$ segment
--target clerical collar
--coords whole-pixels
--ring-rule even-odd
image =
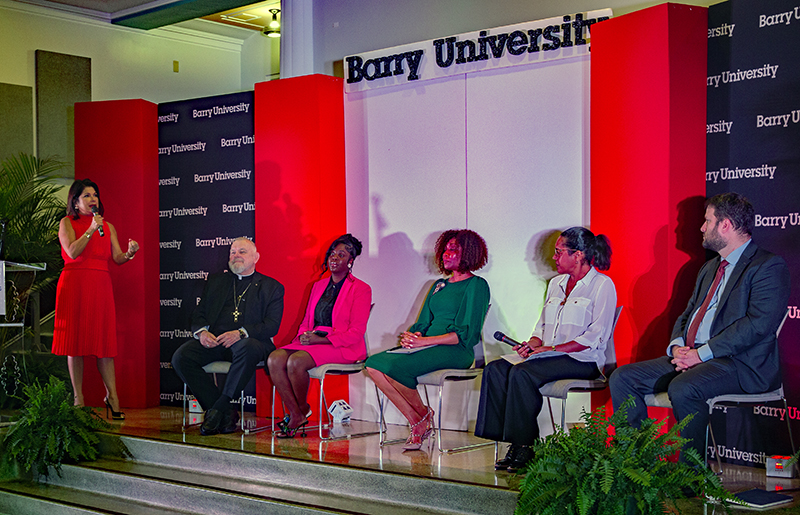
[[[251,274],[245,275],[235,274],[238,278],[240,280],[244,279],[242,278],[247,278],[252,276],[255,272],[251,272]]]

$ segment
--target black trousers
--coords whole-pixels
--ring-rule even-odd
[[[705,433],[709,418],[707,399],[724,394],[741,394],[745,393],[739,385],[736,369],[732,359],[726,357],[713,359],[695,366],[683,372],[676,372],[669,356],[663,356],[655,359],[626,365],[619,368],[609,378],[613,406],[616,411],[629,396],[633,396],[635,404],[627,413],[630,424],[634,427],[639,427],[641,421],[647,417],[647,407],[644,402],[644,396],[651,393],[668,392],[675,416],[679,422],[690,414],[694,414],[693,418],[683,430],[681,436],[692,441],[684,447],[695,448],[701,457],[705,454]]]
[[[186,342],[174,353],[172,360],[172,364],[179,377],[187,384],[204,410],[210,409],[222,394],[232,399],[238,397],[241,391],[255,374],[257,364],[265,359],[276,348],[272,342],[265,343],[253,338],[246,338],[237,342],[228,349],[221,345],[211,348],[204,348],[199,340],[194,339]],[[231,361],[231,366],[221,391],[217,388],[210,374],[205,373],[201,367],[215,361]]]
[[[572,378],[593,379],[601,375],[595,362],[581,362],[567,356],[533,359],[514,365],[503,359],[496,360],[487,365],[483,373],[480,400],[475,431],[475,435],[487,439],[522,445],[532,445],[539,437],[539,428],[537,419],[543,404],[543,398],[539,390],[542,385],[555,380]]]

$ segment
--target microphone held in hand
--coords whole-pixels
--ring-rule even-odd
[[[104,235],[104,230],[102,225],[98,226],[98,231],[101,237],[105,236]],[[92,206],[91,208],[91,212],[94,214],[92,215],[96,215],[98,211],[96,206]]]
[[[500,331],[496,331],[493,335],[495,339],[499,341],[510,345],[515,346],[521,345],[521,343],[509,337]]]

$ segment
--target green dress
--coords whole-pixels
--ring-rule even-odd
[[[469,368],[474,360],[474,346],[480,342],[482,329],[490,298],[489,286],[484,278],[473,276],[468,279],[456,282],[450,282],[446,279],[441,279],[435,282],[426,297],[416,323],[409,328],[409,332],[419,332],[424,336],[436,336],[454,332],[458,337],[458,345],[438,345],[410,354],[393,354],[385,351],[369,357],[365,363],[366,367],[378,370],[405,386],[414,389],[417,385],[416,377],[438,370],[448,368]]]

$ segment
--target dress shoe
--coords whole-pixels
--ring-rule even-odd
[[[239,426],[238,423],[240,418],[237,410],[232,409],[225,413],[219,426],[219,433],[224,434],[228,434],[233,433],[239,430]]]
[[[519,470],[525,467],[532,458],[534,454],[532,450],[529,446],[519,446],[519,450],[507,468],[507,472],[515,473]]]
[[[204,436],[217,435],[220,431],[220,426],[223,420],[224,414],[217,409],[211,408],[205,413],[203,422],[199,433]]]
[[[515,444],[511,444],[508,449],[505,457],[499,460],[495,464],[495,470],[505,470],[511,465],[515,458],[521,448],[521,446]]]

